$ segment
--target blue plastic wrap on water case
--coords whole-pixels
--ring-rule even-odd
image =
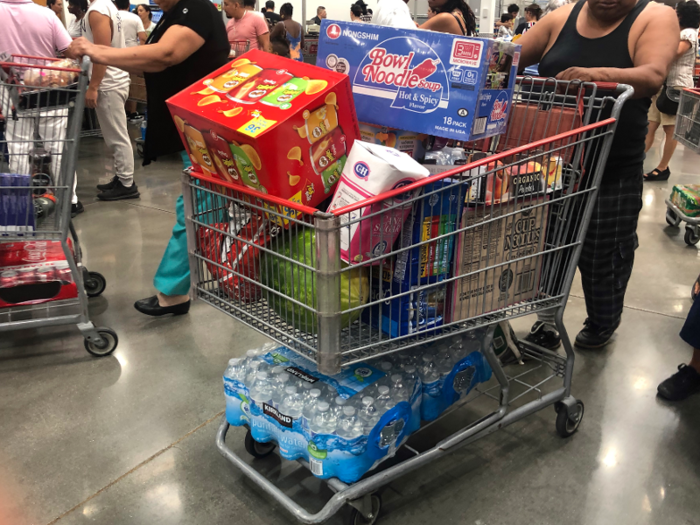
[[[266,405],[262,407],[251,400],[247,387],[242,382],[224,378],[224,387],[226,399],[226,416],[229,423],[235,426],[249,425],[253,439],[259,442],[274,442],[278,444],[281,456],[291,460],[303,458],[309,461],[313,475],[324,479],[335,477],[346,483],[356,482],[369,470],[388,457],[414,432],[420,427],[421,386],[417,380],[409,402],[401,402],[386,412],[369,434],[350,440],[335,435],[319,434],[310,431],[303,423],[302,418],[293,419]],[[325,384],[333,386],[341,397],[348,399],[362,395],[363,390],[386,375],[369,364],[356,364],[331,377],[319,373],[315,364],[284,347],[279,347],[260,358],[272,365],[281,365],[290,373],[306,381],[310,381],[319,386]]]
[[[402,29],[359,23],[323,20],[320,30],[317,66],[348,74],[352,83],[353,96],[359,121],[464,141],[479,139],[503,133],[507,123],[520,54],[520,45],[481,38],[460,36],[416,29]]]

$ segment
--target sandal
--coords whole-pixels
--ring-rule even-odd
[[[644,175],[644,181],[665,181],[669,179],[671,173],[668,167],[664,170],[660,170],[656,168],[650,172]]]

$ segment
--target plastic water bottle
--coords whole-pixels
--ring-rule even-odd
[[[393,363],[387,360],[380,362],[380,369],[388,376],[390,375],[393,368]]]
[[[140,129],[141,133],[141,138],[144,142],[146,140],[147,122],[145,118],[144,118],[141,123]]]
[[[422,365],[419,371],[419,375],[423,383],[427,384],[432,383],[436,381],[440,378],[440,374],[437,369],[436,365],[433,360],[433,355],[428,353],[423,355],[422,360]]]
[[[378,395],[376,401],[376,405],[380,412],[382,413],[392,408],[396,403],[392,398],[390,392],[390,388],[385,385],[378,387]]]
[[[336,396],[331,406],[331,410],[336,418],[339,419],[343,413],[343,409],[348,401],[340,396]]]
[[[245,380],[246,368],[242,358],[233,358],[229,360],[228,365],[224,373],[224,377],[229,379],[243,382]]]
[[[253,386],[250,390],[250,395],[253,401],[262,407],[262,403],[271,403],[272,390],[272,385],[268,377],[268,372],[262,371],[257,373]]]
[[[303,421],[304,426],[308,429],[315,413],[316,406],[321,396],[321,390],[317,388],[312,388],[314,389],[309,390],[303,401],[303,407],[302,411]]]
[[[368,396],[364,396],[361,401],[362,406],[359,413],[359,417],[362,423],[364,435],[368,435],[380,420],[380,415],[375,404],[375,398]]]
[[[398,403],[404,401],[409,401],[410,395],[409,391],[404,382],[404,377],[400,374],[393,374],[391,377],[392,386],[391,389],[391,396],[395,403]]]
[[[283,414],[296,419],[300,418],[302,415],[303,405],[303,401],[295,386],[287,386],[285,389],[285,394],[280,409]]]
[[[341,417],[338,421],[338,426],[336,432],[338,436],[348,440],[351,440],[360,437],[363,433],[363,424],[356,414],[356,409],[351,406],[344,406]]]
[[[316,405],[315,412],[308,428],[313,432],[319,434],[332,434],[335,432],[337,425],[337,419],[331,411],[329,403],[325,401],[319,401]]]
[[[454,360],[455,364],[459,363],[463,359],[470,353],[470,351],[464,341],[456,337],[452,343],[449,348],[450,353]]]
[[[272,376],[272,381],[271,381],[273,390],[272,393],[272,402],[275,407],[278,408],[281,406],[283,399],[285,395],[285,389],[289,386],[290,375],[284,371],[283,371]]]
[[[454,366],[455,362],[448,348],[443,348],[435,357],[434,363],[437,371],[441,377],[445,377],[450,374]]]
[[[260,360],[254,359],[255,360],[248,361],[246,365],[246,369],[245,384],[249,389],[254,385],[255,380],[257,376],[259,366],[262,362]]]

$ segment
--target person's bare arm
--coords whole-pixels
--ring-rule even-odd
[[[550,41],[553,37],[555,32],[565,24],[571,10],[568,6],[564,6],[540,20],[517,40],[517,44],[522,46],[520,59],[518,67],[520,72],[530,65],[539,63],[546,52]]]
[[[145,31],[141,31],[137,33],[140,45],[144,45],[146,42],[147,36]]]
[[[111,19],[107,16],[94,11],[89,14],[89,21],[92,32],[95,45],[111,47],[112,34]],[[90,81],[86,96],[86,105],[90,108],[95,108],[97,104],[98,90],[106,71],[106,65],[94,64]]]
[[[680,58],[684,54],[690,49],[692,45],[689,41],[685,40],[681,40],[679,43],[678,48],[676,54],[676,59]]]
[[[286,36],[286,28],[283,22],[278,22],[273,28],[269,35],[269,39],[277,38],[280,36]],[[260,45],[260,35],[259,34],[258,41]]]
[[[567,80],[597,81],[630,84],[635,90],[634,98],[650,97],[657,93],[662,85],[667,75],[670,65],[676,57],[676,53],[678,49],[680,30],[676,13],[672,8],[658,4],[653,3],[646,9],[653,9],[646,18],[648,19],[636,43],[632,58],[635,67],[629,68],[584,68],[572,67],[558,74],[556,79]]]
[[[267,33],[257,35],[258,49],[268,52],[272,52],[270,44],[270,32],[265,32]]]
[[[94,63],[114,66],[129,71],[160,72],[171,66],[181,63],[199,49],[205,43],[204,39],[191,29],[177,24],[169,28],[158,43],[129,48],[117,49],[109,47],[93,45],[84,38],[75,39],[71,47],[76,54],[80,56],[88,55]]]
[[[459,35],[463,34],[456,19],[451,13],[439,13],[419,26],[419,29],[428,30]]]

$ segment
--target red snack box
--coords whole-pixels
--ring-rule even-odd
[[[195,169],[204,174],[311,207],[317,206],[332,194],[353,143],[360,137],[349,78],[345,75],[256,50],[252,50],[169,99],[167,103]],[[282,213],[295,213],[285,208]]]
[[[50,301],[74,298],[78,296],[77,286],[72,278],[71,273],[60,243],[56,241],[24,241],[0,244],[0,308],[19,305],[36,304]]]

